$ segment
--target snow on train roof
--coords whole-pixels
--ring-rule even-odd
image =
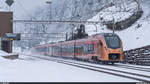
[[[100,36],[112,34],[111,35],[114,33],[98,33],[100,34],[95,34],[91,36],[90,36],[80,39],[67,41],[63,41],[55,42],[44,44],[40,44],[36,46],[35,47],[35,48],[46,47],[58,45],[61,45],[61,43],[66,44],[73,44],[71,43],[76,41],[77,42],[82,42],[80,43],[87,41],[87,42],[92,41],[97,41],[97,38],[101,37]],[[116,35],[116,34],[115,33],[115,35]]]

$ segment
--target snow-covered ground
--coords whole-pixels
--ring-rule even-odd
[[[9,54],[1,50],[0,51],[0,56],[4,56]]]
[[[149,26],[150,28],[150,21],[148,17],[150,14],[150,9],[149,11],[150,5],[149,6],[150,1],[148,0],[144,0],[147,2],[143,3],[142,8],[144,12],[143,16],[134,24],[130,27],[129,28],[122,31],[116,31],[115,33],[119,35],[123,42],[123,46],[124,50],[134,49],[135,48],[142,47],[148,45],[150,45],[150,38],[149,40],[150,32],[149,34],[150,29]],[[106,19],[108,18],[107,16],[109,16],[109,19],[112,20],[113,17],[112,14],[109,14],[106,12],[100,12],[100,13],[93,17],[94,18],[89,19],[89,21],[99,21],[100,17],[99,19],[100,15],[106,16],[104,17],[102,18]],[[109,33],[107,32],[111,33],[110,32],[112,33],[112,31],[107,29],[106,26],[102,25],[97,25],[97,33]],[[96,28],[95,25],[86,25],[86,32],[90,35],[95,34],[96,32],[95,33]],[[126,18],[125,14],[120,13],[120,14],[117,13],[113,15],[115,15],[115,18],[117,18],[117,14],[118,16],[118,18]],[[138,24],[142,26],[138,28],[137,29]],[[119,21],[120,19],[115,19],[115,21]],[[115,9],[112,9],[112,11],[115,11]],[[133,7],[131,3],[132,8]],[[110,15],[112,16],[111,18]],[[109,7],[108,9],[110,9]],[[107,10],[106,8],[105,10]]]
[[[84,69],[71,66],[49,61],[39,59],[27,58],[23,57],[25,56],[21,56],[26,60],[10,60],[12,61],[2,58],[1,56],[7,55],[9,54],[2,51],[0,51],[0,82],[137,82],[134,80],[129,79],[125,78],[122,78],[115,76],[102,73],[100,73]],[[150,23],[150,22],[147,18],[150,12],[149,7],[150,9],[149,2],[148,0],[143,6],[144,14],[141,19],[129,28],[125,30],[120,32],[116,31],[116,33],[120,36],[123,41],[124,50],[126,50],[144,46],[150,44],[149,34],[150,28],[149,29]],[[91,25],[86,25],[86,30],[91,36],[91,34],[95,34],[95,26]],[[101,25],[97,25],[98,29],[98,33],[109,32],[113,32],[111,31],[106,29],[106,26]],[[124,16],[125,15],[123,14],[117,14],[113,17],[117,17],[117,15],[121,15],[120,16],[119,18],[116,18],[117,21],[122,20],[126,18],[130,16],[130,14],[126,14],[127,16]],[[94,20],[95,21],[99,20],[99,16],[100,14],[97,14],[97,15],[90,19],[88,20],[92,21]],[[111,20],[113,19],[109,16],[111,18],[105,17],[103,18],[106,20]],[[139,24],[143,25],[141,27],[137,29],[137,25]],[[105,16],[109,14],[104,13],[104,12],[100,15]],[[21,49],[17,48],[15,50],[21,52]],[[129,71],[134,72],[134,70],[130,70],[126,69]],[[149,74],[149,72],[145,73],[143,74]],[[133,4],[130,5],[134,8]],[[125,18],[120,18],[120,17],[124,17]],[[108,9],[112,9],[114,8],[110,8]],[[105,66],[104,66],[102,67],[107,67]],[[117,68],[116,68],[117,70],[119,69]],[[140,72],[138,73],[143,73],[141,72]]]
[[[30,61],[24,60],[14,60],[12,61],[4,59],[1,56],[0,58],[1,62],[0,63],[0,82],[136,82],[135,80],[127,79],[126,78],[122,78],[115,76],[102,73],[99,73],[92,71],[71,66],[58,63],[42,60],[37,59],[35,60]]]
[[[8,53],[1,50],[0,51],[0,57],[4,56],[2,57],[6,56],[17,55],[17,52],[13,53]]]

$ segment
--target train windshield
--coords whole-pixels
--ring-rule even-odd
[[[107,36],[105,37],[106,43],[109,49],[110,48],[115,49],[120,48],[120,40],[118,36],[114,35],[112,36]]]

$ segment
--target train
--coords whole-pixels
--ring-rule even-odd
[[[84,37],[86,38],[79,39],[68,41],[61,41],[59,42],[46,44],[34,46],[32,49],[32,52],[35,54],[40,54],[48,56],[53,56],[69,58],[77,59],[88,60],[100,62],[104,64],[113,64],[118,62],[122,62],[123,60],[123,50],[122,41],[118,35],[114,33],[99,33],[101,34],[97,34],[90,36]]]

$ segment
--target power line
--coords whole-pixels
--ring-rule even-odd
[[[61,23],[74,24],[101,24],[101,22],[97,21],[69,21],[55,20],[51,21],[37,20],[12,20],[12,22],[17,23],[29,23],[34,24],[32,23],[41,24],[50,24],[55,23],[56,24]]]
[[[44,35],[49,34],[66,34],[64,33],[19,33],[23,35],[24,34],[46,34]]]
[[[102,11],[100,12],[101,13],[101,12],[112,13],[115,12],[115,13],[135,13],[136,11]],[[138,11],[138,10],[137,10]]]

